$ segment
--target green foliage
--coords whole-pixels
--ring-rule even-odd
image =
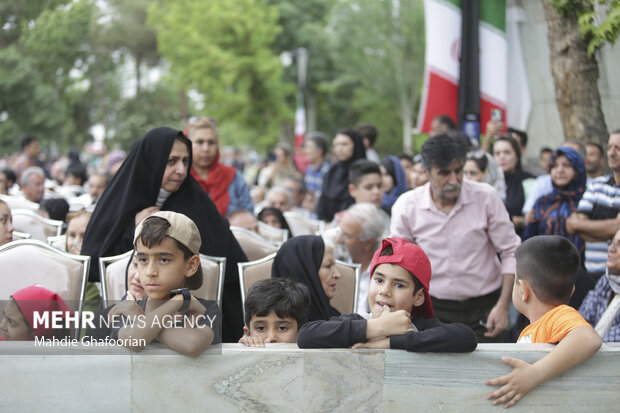
[[[369,122],[377,125],[380,135],[376,146],[380,152],[398,153],[402,151],[403,126],[406,117],[413,118],[419,98],[420,88],[422,81],[424,54],[424,17],[422,1],[418,0],[395,2],[388,0],[342,0],[333,9],[329,29],[335,40],[336,66],[347,79],[349,84],[357,83],[357,87],[349,103],[352,110],[356,111],[356,122]]]
[[[32,59],[19,53],[14,45],[0,50],[0,112],[4,112],[7,116],[5,120],[0,123],[0,147],[15,150],[19,149],[19,134],[28,133],[45,136],[53,134],[63,125],[66,115],[66,108],[59,100],[59,96],[54,87],[44,83]]]
[[[587,50],[589,55],[593,56],[599,48],[603,46],[605,43],[614,44],[620,34],[620,0],[551,0],[551,2],[559,13],[564,14],[575,14],[577,18],[578,24],[582,35],[587,42]]]
[[[149,22],[158,29],[158,49],[171,66],[171,72],[189,88],[194,88],[205,95],[205,113],[217,119],[223,119],[253,133],[253,144],[267,145],[276,142],[282,120],[292,117],[292,110],[285,105],[285,96],[293,91],[283,85],[281,64],[271,48],[279,29],[277,22],[277,10],[261,0],[240,0],[236,2],[203,0],[184,0],[154,4],[149,13]]]
[[[52,10],[61,5],[67,4],[71,0],[27,0],[25,1],[4,1],[0,2],[0,26],[3,28],[0,31],[0,48],[4,48],[11,44],[15,43],[20,37],[22,33],[22,29],[27,29],[27,23],[35,19],[45,10]]]
[[[176,89],[165,81],[161,81],[155,89],[151,91],[146,90],[139,94],[131,98],[125,99],[120,106],[112,123],[113,127],[112,133],[113,135],[112,142],[121,144],[122,147],[129,149],[131,144],[137,139],[141,137],[149,130],[155,127],[162,126],[168,126],[182,130],[184,127],[179,117],[178,110],[178,93]]]

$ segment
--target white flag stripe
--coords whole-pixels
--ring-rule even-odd
[[[458,58],[460,51],[461,19],[460,11],[441,3],[431,0],[426,0],[425,5],[426,31],[427,44],[425,54],[426,63],[427,67],[434,67],[440,70],[451,78],[459,79],[459,70],[460,64]]]
[[[505,35],[500,35],[497,30],[490,30],[481,25],[479,30],[480,52],[480,93],[486,95],[491,99],[505,105],[507,101],[507,43]]]

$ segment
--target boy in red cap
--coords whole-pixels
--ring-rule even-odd
[[[420,247],[401,238],[386,238],[373,257],[370,269],[371,279],[368,298],[371,313],[367,319],[357,314],[344,314],[326,321],[321,320],[305,324],[299,332],[297,342],[300,348],[388,348],[420,352],[472,352],[477,346],[476,336],[470,328],[460,323],[444,324],[434,317],[429,294],[429,285],[431,274],[430,261]]]
[[[36,337],[48,339],[56,338],[60,339],[70,336],[67,328],[52,330],[51,323],[43,323],[34,328],[34,314],[38,312],[40,317],[46,312],[55,312],[59,311],[72,315],[70,310],[62,299],[58,295],[39,284],[36,284],[17,291],[11,295],[11,299],[7,303],[4,309],[2,319],[0,322],[0,331],[2,334],[0,341],[33,341]]]

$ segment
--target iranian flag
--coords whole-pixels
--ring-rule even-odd
[[[431,121],[436,115],[447,114],[458,123],[457,115],[458,107],[461,27],[461,0],[425,0],[426,43],[424,85],[417,127],[422,132],[430,131]],[[504,122],[506,118],[507,90],[507,44],[505,30],[505,0],[480,0],[479,6],[480,14],[479,28],[480,70],[480,126],[483,134],[493,108],[498,108],[502,110]]]
[[[308,161],[303,151],[303,147],[306,130],[305,108],[303,98],[301,91],[298,91],[297,96],[297,106],[295,114],[295,122],[294,135],[295,133],[294,154],[293,159],[296,166],[302,173],[307,169]]]

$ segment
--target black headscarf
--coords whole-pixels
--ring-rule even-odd
[[[325,250],[325,245],[323,240],[320,236],[308,235],[293,237],[287,241],[280,247],[273,262],[271,278],[289,278],[302,283],[308,287],[311,297],[311,305],[308,312],[308,321],[323,320],[327,320],[333,316],[340,316],[340,312],[331,306],[321,283],[318,273],[320,269]]]
[[[331,167],[324,177],[320,196],[317,208],[318,218],[327,221],[332,221],[335,213],[346,209],[354,203],[354,199],[350,195],[348,190],[349,180],[348,176],[350,167],[357,159],[366,159],[366,152],[361,135],[352,129],[343,129],[337,132],[347,136],[353,141],[354,147],[353,155],[348,159],[344,161],[339,161]]]
[[[504,174],[506,185],[506,196],[505,205],[510,217],[523,215],[522,208],[525,201],[525,193],[523,187],[523,180],[535,177],[522,169],[520,146],[515,139],[509,136],[504,136],[497,139],[495,142],[504,141],[510,144],[514,153],[516,154],[517,162],[514,171]],[[520,229],[518,233],[523,232]]]
[[[135,228],[135,215],[144,209],[155,205],[160,191],[162,179],[171,150],[175,140],[180,140],[187,145],[190,159],[186,178],[177,191],[169,195],[160,209],[172,211],[186,215],[196,223],[202,239],[201,253],[214,256],[227,257],[222,314],[223,312],[224,341],[237,341],[242,333],[243,322],[239,283],[236,263],[248,260],[230,230],[228,221],[218,213],[216,206],[191,175],[192,144],[180,131],[165,127],[160,127],[151,130],[134,144],[131,151],[100,197],[86,231],[81,254],[91,256],[90,281],[99,281],[98,261],[99,257],[121,254],[133,248],[133,235]]]
[[[278,209],[274,207],[265,207],[259,212],[258,216],[258,220],[264,222],[262,218],[270,213],[274,215],[278,220],[280,222],[281,228],[288,231],[288,238],[292,238],[293,236],[289,226],[282,212]]]

